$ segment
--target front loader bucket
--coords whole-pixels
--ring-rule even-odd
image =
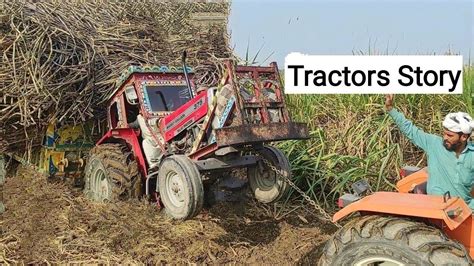
[[[216,94],[214,107],[204,120],[205,126],[194,142],[190,157],[195,160],[207,156],[222,147],[231,146],[243,146],[247,144],[255,146],[268,142],[296,139],[309,139],[309,131],[306,124],[292,122],[285,101],[285,97],[277,65],[274,61],[269,67],[253,66],[242,66],[236,65],[230,60],[225,62],[225,74],[221,81],[221,89]]]
[[[309,138],[309,130],[305,124],[292,122],[287,109],[285,98],[277,64],[274,62],[267,67],[255,66],[243,66],[235,65],[230,61],[226,61],[226,67],[227,71],[223,83],[231,85],[233,91],[236,96],[236,105],[234,110],[236,118],[232,124],[220,129],[216,129],[216,135],[218,146],[259,142]]]

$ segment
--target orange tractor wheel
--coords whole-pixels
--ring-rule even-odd
[[[327,242],[318,265],[442,265],[472,265],[472,261],[463,245],[450,239],[438,229],[421,222],[418,222],[401,217],[391,216],[368,215],[352,219]]]

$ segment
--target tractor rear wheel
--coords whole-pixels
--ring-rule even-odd
[[[349,222],[342,228],[327,242],[322,255],[319,261],[319,265],[441,265],[471,265],[472,261],[462,245],[449,239],[438,229],[421,222],[417,222],[405,218],[386,216],[369,215],[357,218]]]
[[[255,167],[248,167],[248,177],[250,186],[257,200],[263,203],[271,203],[280,199],[288,192],[289,188],[283,177],[274,172],[269,166],[261,161],[259,161]],[[274,147],[265,146],[263,149],[259,150],[259,154],[265,159],[269,161],[274,167],[283,172],[286,178],[291,178],[291,171],[289,161],[282,151]]]
[[[200,211],[203,205],[204,197],[204,193],[203,186],[200,174],[196,166],[187,156],[181,155],[173,155],[163,160],[158,173],[158,189],[160,193],[160,198],[164,205],[166,214],[172,218],[178,220],[184,220],[189,219],[197,215]]]
[[[99,202],[109,202],[119,200],[123,200],[128,198],[139,197],[141,193],[141,178],[133,153],[124,145],[116,143],[109,143],[96,146],[90,151],[90,155],[85,170],[85,175],[84,179],[85,185],[84,192],[87,198]]]

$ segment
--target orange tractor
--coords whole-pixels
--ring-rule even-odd
[[[415,169],[408,167],[402,169],[401,174],[405,177],[396,184],[398,192],[379,192],[363,197],[367,187],[360,183],[353,184],[354,194],[345,194],[339,200],[339,206],[344,207],[333,216],[333,222],[337,222],[351,214],[358,213],[353,219],[349,221],[327,242],[319,262],[320,265],[448,265],[472,265],[472,257],[474,257],[474,224],[471,210],[463,200],[456,197],[451,197],[448,192],[443,196],[438,196],[412,193],[427,181],[428,175],[426,169]]]
[[[282,151],[266,144],[275,141],[307,138],[309,134],[307,125],[291,122],[286,105],[277,66],[274,62],[269,67],[237,66],[230,61],[225,63],[225,73],[219,86],[214,88],[197,88],[193,82],[193,70],[186,66],[183,54],[183,67],[153,67],[145,68],[132,66],[122,76],[115,91],[110,95],[108,102],[108,132],[99,140],[91,151],[85,167],[85,195],[93,200],[102,202],[137,196],[144,194],[151,200],[163,206],[167,214],[175,219],[182,220],[191,218],[199,213],[204,201],[204,186],[229,173],[233,168],[247,168],[247,179],[256,198],[265,203],[277,201],[287,192],[288,186],[281,177],[271,172],[269,167],[273,166],[283,170],[287,179],[291,176],[289,161]],[[140,119],[144,122],[138,127],[130,126]]]

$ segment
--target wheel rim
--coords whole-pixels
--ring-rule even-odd
[[[95,199],[98,201],[102,202],[110,199],[111,189],[111,187],[108,179],[107,178],[104,170],[99,168],[95,172],[93,176],[93,191],[95,195]]]
[[[185,203],[185,191],[184,184],[182,179],[176,172],[172,171],[170,171],[166,176],[166,193],[172,205],[178,208],[183,207]]]
[[[256,178],[256,183],[258,187],[258,188],[265,191],[270,190],[274,187],[277,182],[276,178],[276,174],[268,167],[267,166],[263,167],[258,167],[259,178]]]
[[[355,266],[368,266],[372,265],[395,266],[400,266],[405,265],[404,263],[390,258],[382,257],[369,257],[371,258],[366,258],[354,263]]]

